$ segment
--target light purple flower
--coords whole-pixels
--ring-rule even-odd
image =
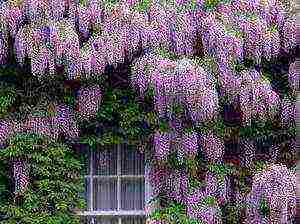
[[[200,139],[201,147],[202,145],[205,154],[209,162],[216,162],[222,160],[225,150],[224,140],[220,137],[218,136],[210,130],[206,133],[201,134]]]
[[[268,1],[261,2],[259,9],[259,15],[264,19],[267,21],[268,25],[275,24],[279,26],[280,28],[283,24],[284,20],[284,8],[280,1],[274,0],[266,0]]]
[[[13,122],[11,120],[5,119],[1,119],[0,122],[0,144],[4,144],[8,139],[10,136],[14,134]]]
[[[79,29],[83,34],[85,38],[87,38],[89,34],[88,28],[89,28],[90,23],[90,19],[88,11],[88,10],[89,9],[84,6],[80,4],[79,7]]]
[[[294,90],[292,91],[299,91],[300,87],[299,88],[300,78],[300,60],[295,59],[297,60],[296,61],[290,64],[289,69],[288,78],[290,87]]]
[[[153,195],[157,196],[160,192],[164,190],[167,178],[170,176],[171,172],[172,171],[165,166],[161,164],[159,166],[154,164],[150,166],[150,170],[149,175],[150,183],[152,187],[153,191]]]
[[[82,119],[89,119],[95,116],[100,105],[102,97],[102,92],[99,87],[95,85],[96,86],[90,86],[86,88],[81,88],[79,91],[78,97],[77,100],[78,107],[78,111]]]
[[[15,187],[14,194],[17,195],[22,195],[27,190],[29,183],[29,167],[26,161],[22,160],[17,160],[13,162],[13,174]]]
[[[73,113],[67,106],[63,105],[55,105],[55,114],[51,119],[52,128],[53,133],[59,134],[63,134],[67,137],[72,139],[80,137],[79,136],[79,129],[75,120],[74,114]]]
[[[296,107],[295,102],[292,101],[286,97],[282,100],[281,105],[281,112],[280,116],[281,118],[281,122],[283,126],[289,126],[295,119],[296,111]]]
[[[246,18],[241,16],[237,16],[234,21],[233,21],[235,25],[239,27],[240,30],[244,33],[245,37],[244,39],[245,43],[244,50],[245,48],[245,54],[246,56],[254,59],[256,63],[260,63],[261,61],[264,36],[266,32],[267,26],[267,22],[263,19],[258,17],[254,18]]]
[[[258,207],[259,199],[263,196],[265,196],[270,207],[271,215],[270,213],[271,222],[276,221],[273,219],[279,215],[281,223],[288,223],[288,219],[291,220],[295,217],[296,211],[296,173],[290,170],[286,166],[280,165],[270,164],[266,169],[255,174],[253,178],[253,182],[252,189],[248,198],[249,202],[252,204],[252,208],[248,207],[247,212],[247,217],[249,220],[253,216],[259,218],[258,211]]]
[[[275,31],[267,30],[265,36],[263,50],[263,54],[266,59],[269,60],[272,58],[276,58],[278,56],[280,49],[280,36],[278,31]]]
[[[296,47],[297,44],[299,44],[299,38],[297,38],[297,25],[296,21],[297,21],[299,17],[293,16],[286,19],[283,26],[281,30],[281,35],[283,36],[282,41],[283,39],[283,43],[282,47],[284,51],[288,52],[292,49]]]
[[[185,199],[188,192],[188,177],[186,172],[182,170],[175,170],[167,177],[166,182],[166,188],[168,196],[169,197],[176,200],[176,201],[181,202],[183,203]]]
[[[36,134],[39,134],[44,135],[51,138],[55,138],[57,137],[53,135],[52,131],[51,122],[49,118],[47,117],[39,117],[30,115],[30,117],[29,115],[24,123],[24,131],[28,132],[32,132]]]
[[[17,59],[19,63],[23,65],[24,64],[24,60],[27,55],[28,49],[28,42],[27,37],[28,35],[26,27],[21,27],[23,28],[20,28],[15,38],[14,49],[15,47],[16,55]]]
[[[195,157],[197,153],[198,147],[198,137],[196,132],[184,132],[182,136],[181,145],[182,145],[182,149],[185,155],[189,157]]]
[[[164,133],[156,132],[154,136],[154,142],[155,158],[158,160],[162,161],[166,161],[167,157],[169,154],[171,150],[171,140],[172,136],[171,133],[163,132]]]

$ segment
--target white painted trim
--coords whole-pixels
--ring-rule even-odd
[[[121,210],[121,181],[120,177],[121,173],[121,146],[119,143],[117,146],[117,178],[118,176],[117,183],[117,209],[118,211]],[[119,219],[119,224],[120,224],[120,220]]]
[[[143,210],[132,210],[128,211],[124,210],[120,210],[118,211],[80,211],[76,212],[77,215],[82,216],[146,216],[146,212]]]
[[[89,185],[90,193],[90,211],[93,211],[93,185],[94,184],[93,181],[93,155],[91,148],[90,151],[90,162],[89,160],[90,167],[90,171],[89,169],[90,175],[89,174],[90,182],[90,187]]]
[[[142,175],[121,175],[121,155],[122,149],[120,144],[112,146],[117,148],[117,175],[93,175],[94,170],[93,169],[93,150],[90,150],[91,155],[90,156],[90,160],[89,162],[90,166],[89,175],[85,175],[85,178],[88,178],[90,181],[90,186],[88,186],[90,191],[90,207],[89,211],[76,211],[76,214],[80,216],[102,216],[115,217],[119,217],[118,224],[122,224],[121,219],[122,216],[146,216],[146,210],[121,210],[121,179],[143,179],[144,177],[145,183],[145,196],[150,194],[146,192],[148,191],[150,184],[147,184],[149,180],[146,177],[145,173]],[[104,179],[117,179],[117,210],[107,211],[92,211],[95,209],[93,204],[94,202],[93,197],[94,199],[94,188],[93,184],[94,180],[99,178]],[[146,209],[148,199],[145,197],[145,207]],[[143,163],[146,167],[145,161]],[[94,219],[93,217],[93,221],[95,221]]]
[[[128,179],[141,179],[145,177],[145,175],[85,175],[86,179],[87,178],[91,176],[93,177],[91,178],[97,179],[95,178],[108,179],[119,178],[123,179],[121,178]]]

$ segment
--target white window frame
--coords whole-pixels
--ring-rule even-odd
[[[144,159],[145,171],[143,175],[121,175],[121,146],[119,143],[117,146],[117,175],[93,175],[93,153],[90,153],[89,163],[90,169],[88,175],[85,175],[85,179],[89,179],[89,191],[90,193],[88,203],[89,211],[76,211],[77,215],[85,217],[90,217],[92,218],[90,223],[93,224],[95,223],[95,217],[101,217],[118,218],[118,224],[122,224],[122,218],[127,217],[142,217],[146,219],[148,215],[146,210],[147,202],[149,201],[151,193],[151,187],[148,176],[144,174],[147,173],[146,168],[147,166]],[[95,178],[117,178],[117,210],[113,211],[95,211],[93,207],[94,201],[94,185],[93,183]],[[121,210],[121,179],[136,179],[136,178],[140,179],[144,179],[145,183],[145,203],[144,210]]]

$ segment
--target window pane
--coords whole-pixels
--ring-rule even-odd
[[[94,210],[116,210],[117,208],[117,180],[109,179],[105,180],[96,178],[93,180],[94,184],[94,193],[93,197],[94,203]]]
[[[118,224],[118,218],[111,218],[101,217],[97,217],[97,221],[96,224]]]
[[[85,188],[84,197],[86,200],[87,206],[87,210],[90,210],[91,206],[90,197],[91,192],[90,191],[90,178],[85,178]]]
[[[121,180],[121,208],[124,210],[144,210],[145,198],[145,190],[144,179],[140,179],[136,180]]]
[[[135,149],[126,145],[122,145],[121,150],[122,154],[121,165],[121,171],[123,175],[144,175],[144,155],[140,153]]]
[[[94,152],[93,153],[93,175],[116,175],[117,173],[117,145],[113,145],[111,146],[107,146],[98,150]]]
[[[142,217],[125,217],[127,218],[122,218],[122,224],[145,224],[146,222],[146,218]]]
[[[92,221],[93,217],[87,216],[80,216],[80,224],[92,224]]]

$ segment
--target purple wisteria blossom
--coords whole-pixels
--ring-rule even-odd
[[[28,187],[29,183],[29,168],[28,163],[24,160],[23,160],[20,159],[13,162],[13,174],[15,187],[14,194],[16,195],[20,195],[24,194]]]
[[[213,162],[217,162],[222,160],[225,150],[224,140],[213,132],[213,131],[210,130],[206,133],[201,134],[200,138],[200,142],[205,154],[207,157],[208,161]]]
[[[299,46],[299,36],[297,39],[297,22],[295,21],[299,20],[299,16],[291,16],[285,20],[283,27],[280,30],[281,35],[283,36],[282,39],[283,42],[282,47],[285,52],[289,52],[291,49],[295,48],[298,43]]]
[[[171,150],[171,146],[172,134],[167,132],[162,132],[164,133],[157,132],[154,136],[154,147],[155,155],[156,159],[162,161],[166,161],[167,157],[169,154]]]
[[[281,101],[281,112],[280,116],[281,120],[281,124],[286,127],[288,127],[294,121],[296,114],[296,106],[295,102],[294,102],[290,99],[286,97]]]
[[[197,188],[192,191],[192,192],[188,194],[186,201],[187,211],[187,215],[191,218],[197,219],[200,220],[205,223],[210,224],[221,224],[222,222],[221,215],[221,211],[217,204],[211,204],[207,205],[203,204],[203,199],[208,196],[203,189],[199,188]]]
[[[263,53],[264,57],[269,60],[272,58],[276,58],[278,55],[280,51],[280,35],[278,31],[270,30],[270,29],[266,31],[264,42],[263,51]]]
[[[300,87],[300,60],[296,59],[296,61],[290,64],[289,68],[288,77],[289,84],[293,91],[299,91]]]
[[[166,185],[165,185],[168,197],[169,197],[179,202],[184,202],[188,192],[188,177],[186,172],[182,170],[175,170],[171,172],[171,174],[167,177],[166,181]]]
[[[258,211],[258,207],[259,201],[262,196],[266,197],[268,203],[270,207],[270,215],[269,219],[271,223],[276,222],[285,223],[289,223],[295,217],[296,211],[296,173],[290,170],[286,166],[280,165],[270,164],[266,169],[254,175],[252,189],[248,197],[247,219],[249,223],[254,223],[253,220],[263,220]]]
[[[242,114],[242,121],[244,125],[249,125],[254,117],[262,121],[266,121],[268,119],[274,119],[275,116],[279,109],[280,103],[280,99],[277,93],[273,90],[269,81],[263,79],[260,74],[256,71],[252,69],[253,70],[246,70],[241,73],[241,77],[242,85],[240,92],[240,102]]]
[[[52,128],[54,135],[64,134],[66,137],[71,139],[78,138],[79,134],[79,129],[75,120],[74,114],[72,112],[67,106],[63,105],[55,105],[55,115],[49,119],[51,119]]]
[[[80,115],[82,119],[89,119],[95,116],[101,102],[102,97],[102,93],[101,89],[97,86],[90,86],[86,88],[81,88],[78,95],[77,102],[79,115]]]
[[[196,132],[184,132],[182,136],[182,137],[181,141],[182,149],[184,153],[187,157],[192,157],[194,158],[196,156],[198,148],[198,137]]]
[[[14,129],[13,125],[13,121],[8,119],[1,119],[0,122],[0,143],[1,145],[5,143],[11,135],[13,135],[15,130]]]

